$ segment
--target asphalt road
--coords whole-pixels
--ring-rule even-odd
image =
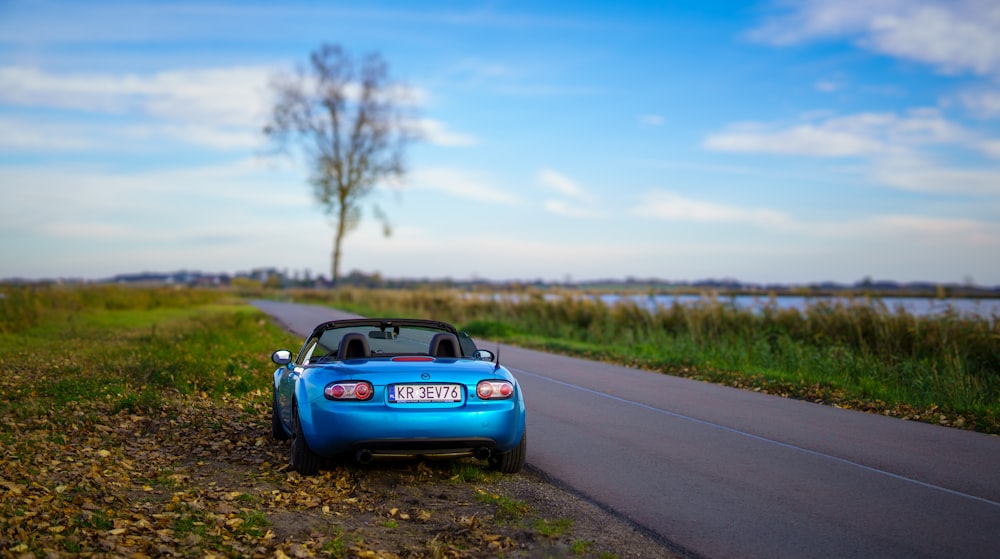
[[[528,465],[692,554],[712,558],[847,557],[908,558],[927,557],[1000,558],[1000,437],[823,406],[632,369],[500,345],[500,362],[511,369],[523,386],[528,413]],[[257,306],[302,335],[320,321],[346,315],[325,308],[257,301]],[[481,343],[480,347],[496,350],[495,344]]]

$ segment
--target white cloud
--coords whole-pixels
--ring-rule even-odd
[[[980,75],[1000,76],[1000,5],[993,0],[806,0],[798,2],[781,3],[781,13],[765,20],[760,26],[749,33],[751,39],[775,45],[786,45],[821,39],[853,37],[859,46],[883,54],[924,63],[948,73],[969,72]]]
[[[469,199],[483,203],[516,204],[520,203],[520,199],[515,195],[491,184],[489,179],[474,172],[450,168],[432,167],[414,169],[409,175],[406,181],[409,186],[416,189],[444,192],[453,196]]]
[[[568,217],[589,219],[605,217],[606,213],[599,209],[597,199],[572,179],[560,173],[550,169],[542,169],[537,176],[538,182],[562,196],[564,199],[549,199],[543,203],[543,209],[554,214]]]
[[[810,224],[810,230],[838,243],[854,242],[891,247],[901,256],[925,256],[935,254],[935,260],[945,260],[959,253],[980,254],[984,257],[1000,249],[1000,223],[966,218],[895,214],[880,214],[838,223]]]
[[[268,70],[262,67],[242,67],[171,71],[149,74],[53,73],[33,68],[15,66],[0,68],[0,104],[76,111],[55,122],[52,117],[25,117],[0,121],[0,128],[7,132],[0,144],[20,150],[66,150],[111,149],[118,151],[133,151],[142,148],[142,144],[159,142],[164,139],[219,149],[244,149],[258,147],[264,141],[258,129],[267,106],[264,93]],[[129,116],[128,125],[114,119],[97,123],[86,113],[110,114]]]
[[[814,88],[818,91],[826,93],[831,93],[843,89],[843,85],[839,82],[831,80],[822,80],[814,83]]]
[[[855,157],[869,161],[871,176],[877,183],[908,191],[980,195],[1000,195],[1000,169],[951,168],[937,163],[925,152],[927,147],[960,148],[995,158],[1000,156],[1000,142],[982,137],[942,117],[936,109],[916,109],[903,116],[892,113],[867,113],[822,119],[818,121],[784,127],[757,123],[731,125],[721,132],[707,137],[703,144],[705,148],[718,151],[820,157]]]
[[[776,13],[763,21],[761,25],[749,31],[747,35],[753,40],[774,45],[789,45],[817,39],[824,39],[858,33],[866,28],[869,20],[878,14],[890,13],[905,4],[905,0],[873,1],[865,2],[858,0],[804,0],[800,2],[773,2]]]
[[[425,118],[419,120],[416,126],[426,140],[433,144],[445,146],[461,147],[478,145],[478,139],[474,136],[448,130],[444,123],[433,119]]]
[[[185,142],[224,150],[245,148],[251,149],[260,147],[264,142],[263,135],[255,128],[229,128],[205,126],[193,124],[184,125],[170,125],[162,127],[162,133],[180,142]]]
[[[93,164],[52,164],[41,167],[8,165],[0,169],[0,249],[4,263],[0,265],[0,277],[35,277],[77,275],[96,278],[124,272],[186,268],[225,271],[245,270],[255,266],[282,265],[294,256],[302,262],[325,260],[315,255],[329,254],[329,228],[311,199],[304,177],[284,166],[273,166],[256,159],[242,159],[209,166],[121,172]],[[295,220],[294,232],[289,233],[288,219]],[[288,218],[275,220],[277,214]]]
[[[874,166],[873,176],[878,182],[904,190],[922,192],[979,195],[1000,195],[1000,169],[977,169],[938,167],[923,161],[902,159],[880,162]]]
[[[907,238],[917,235],[926,240],[933,240],[954,246],[966,243],[1000,245],[1000,224],[984,222],[968,219],[956,219],[901,215],[881,215],[868,220],[866,226],[869,231],[896,235]]]
[[[1000,5],[991,0],[967,0],[938,2],[908,2],[899,12],[882,14],[872,19],[862,44],[878,52],[927,63],[949,73],[970,72],[981,75],[1000,75]]]
[[[590,208],[580,206],[569,203],[563,200],[554,200],[550,199],[543,202],[543,209],[551,213],[568,217],[585,219],[600,218],[604,216],[600,211]]]
[[[11,66],[0,68],[0,102],[14,105],[54,108],[117,114],[139,113],[159,118],[207,124],[211,123],[229,126],[241,126],[257,122],[265,115],[266,105],[265,93],[271,69],[264,67],[237,67],[167,71],[149,74],[51,73],[35,68]]]
[[[105,142],[96,138],[93,131],[84,126],[33,120],[21,117],[0,117],[0,149],[15,151],[89,150],[105,146]]]
[[[538,172],[537,178],[540,183],[557,192],[565,196],[576,199],[584,198],[586,195],[583,190],[578,184],[568,177],[550,169],[544,169]]]
[[[695,222],[748,224],[768,228],[783,228],[798,227],[787,215],[780,211],[763,208],[746,208],[730,205],[720,204],[684,197],[673,192],[662,190],[652,190],[642,195],[639,205],[634,208],[631,213],[637,216],[673,221],[691,221]]]
[[[124,145],[124,149],[134,149],[129,140],[155,140],[161,138],[219,149],[242,149],[259,147],[264,141],[260,129],[268,110],[269,83],[274,69],[262,66],[255,66],[173,70],[147,74],[77,73],[55,73],[28,67],[0,67],[0,103],[17,106],[71,110],[83,113],[97,113],[130,116],[134,122],[126,127],[111,123],[83,126],[64,123],[62,129],[52,123],[44,124],[55,138],[44,141],[37,132],[39,123],[29,123],[13,138],[6,136],[0,143],[24,149],[34,148],[83,149]],[[438,145],[459,146],[475,145],[479,141],[473,136],[448,130],[443,123],[432,119],[422,119],[415,124],[429,141]],[[426,102],[427,94],[418,88],[400,87],[392,93],[409,104]],[[11,128],[9,119],[0,128]]]
[[[779,210],[719,204],[685,197],[665,190],[651,190],[643,195],[638,206],[633,209],[632,214],[641,217],[678,222],[696,222],[713,224],[722,227],[726,225],[750,225],[776,234],[787,240],[790,232],[795,237],[807,236],[818,246],[836,246],[846,242],[884,242],[910,251],[916,243],[946,249],[950,247],[1000,247],[1000,223],[963,218],[894,214],[887,214],[853,217],[838,221],[821,221],[797,219]],[[775,237],[774,242],[780,244],[785,241]]]
[[[1000,140],[990,140],[980,143],[978,146],[981,151],[988,156],[995,159],[1000,159]]]
[[[36,152],[112,150],[118,153],[128,153],[146,150],[153,146],[162,149],[164,138],[182,144],[190,144],[225,150],[257,148],[263,144],[264,138],[256,129],[245,127],[208,126],[191,123],[169,124],[154,122],[138,124],[96,123],[83,119],[79,121],[41,117],[0,117],[0,148],[15,151],[32,151]]]
[[[886,151],[889,147],[875,138],[867,137],[856,132],[829,126],[808,124],[794,126],[786,129],[770,129],[758,124],[732,125],[723,132],[711,135],[703,142],[703,146],[711,150],[744,153],[758,153],[831,157],[843,157],[869,155]]]
[[[956,96],[956,100],[969,111],[978,116],[984,118],[995,118],[1000,117],[1000,90],[996,89],[985,89],[980,88],[965,91],[960,93]]]
[[[653,114],[647,114],[639,116],[639,122],[640,126],[647,127],[653,127],[662,126],[665,122],[665,118],[659,115]]]
[[[453,78],[469,84],[481,84],[495,82],[499,80],[520,78],[525,71],[508,64],[472,58],[464,58],[447,69],[447,74]]]
[[[52,237],[64,239],[87,239],[94,240],[130,238],[136,240],[148,235],[148,231],[137,228],[129,227],[114,223],[94,222],[85,219],[78,221],[60,221],[43,224],[40,232]]]
[[[899,116],[893,113],[864,113],[799,124],[784,128],[758,123],[747,123],[732,125],[722,132],[711,135],[703,142],[703,146],[711,150],[747,153],[761,153],[831,157],[881,156],[903,153],[916,146],[971,141],[973,136],[957,125],[945,119],[935,109],[914,109],[905,116]]]
[[[636,262],[649,262],[650,246],[638,243],[605,242],[588,238],[575,238],[557,235],[537,235],[514,227],[502,233],[472,230],[459,235],[450,235],[445,243],[431,230],[419,228],[399,228],[390,239],[382,238],[372,222],[362,224],[356,235],[347,239],[346,256],[352,262],[347,266],[368,270],[379,270],[388,277],[446,277],[461,278],[484,277],[495,279],[532,279],[541,278],[562,279],[568,274],[582,274],[586,277],[606,277],[609,270],[634,270]],[[466,255],[462,258],[442,258],[441,246],[447,246],[449,253]],[[352,247],[365,247],[363,252]]]
[[[241,160],[212,166],[136,172],[115,172],[89,166],[40,168],[7,166],[0,169],[0,181],[5,187],[0,190],[0,229],[8,231],[25,230],[69,231],[73,224],[82,224],[79,231],[100,234],[110,229],[85,225],[95,223],[117,223],[144,230],[167,226],[173,231],[192,216],[212,215],[212,222],[222,222],[233,212],[258,211],[264,214],[276,211],[308,210],[311,206],[308,188],[300,177],[280,169],[267,168],[255,160]],[[211,225],[198,219],[196,228]]]

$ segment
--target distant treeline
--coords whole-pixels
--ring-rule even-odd
[[[611,293],[684,294],[766,295],[835,296],[921,297],[940,298],[1000,298],[1000,286],[981,286],[969,280],[964,283],[898,282],[865,278],[853,283],[823,282],[796,284],[742,282],[735,279],[708,279],[693,281],[677,281],[655,278],[640,278],[550,281],[542,279],[526,280],[453,279],[449,278],[385,278],[379,273],[353,271],[339,280],[338,285],[344,287],[403,289],[462,289],[476,291],[571,290]],[[122,274],[98,280],[71,278],[36,280],[9,278],[0,280],[0,285],[45,285],[62,284],[159,286],[164,285],[251,288],[257,287],[278,288],[331,288],[336,287],[323,275],[314,276],[307,271],[292,271],[268,267],[234,273],[206,273],[197,271],[149,272]]]

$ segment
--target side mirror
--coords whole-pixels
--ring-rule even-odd
[[[493,362],[495,358],[493,352],[483,349],[477,349],[473,355],[475,359],[484,361]]]
[[[273,362],[279,365],[288,365],[291,361],[292,357],[290,351],[286,350],[278,350],[272,354],[271,358]]]

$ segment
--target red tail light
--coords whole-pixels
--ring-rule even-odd
[[[478,397],[483,400],[492,399],[502,399],[511,397],[514,392],[513,386],[510,382],[504,381],[493,381],[483,380],[478,383],[476,390]]]
[[[357,382],[343,382],[333,383],[325,387],[324,394],[328,399],[339,400],[357,400],[364,401],[371,398],[374,391],[372,385],[364,380]]]
[[[360,383],[355,386],[354,393],[356,398],[360,400],[366,400],[372,396],[372,390],[371,386],[366,383]]]

